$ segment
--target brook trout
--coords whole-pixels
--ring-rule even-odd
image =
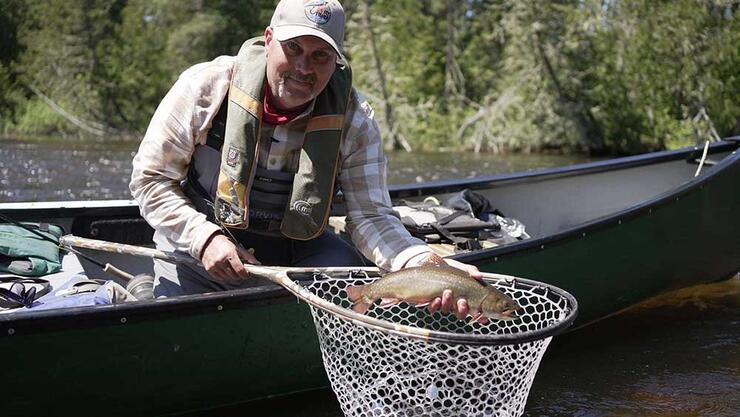
[[[512,299],[494,287],[470,277],[469,274],[459,269],[448,266],[434,266],[433,265],[408,268],[387,274],[380,279],[370,284],[357,286],[348,286],[346,290],[350,299],[354,303],[353,310],[363,315],[377,299],[382,299],[381,306],[390,306],[403,301],[421,306],[430,303],[435,297],[440,297],[445,289],[451,289],[454,299],[464,298],[468,300],[469,314],[473,317],[472,321],[476,321],[482,317],[493,318],[503,320],[516,318],[515,313],[521,310],[520,306]]]

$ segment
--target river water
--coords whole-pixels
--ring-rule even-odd
[[[728,281],[685,289],[650,300],[614,317],[555,338],[543,360],[529,396],[525,415],[531,417],[549,416],[610,417],[644,416],[649,417],[740,417],[740,277]],[[138,144],[132,141],[88,141],[53,139],[13,140],[0,138],[0,202],[103,199],[130,199],[127,187],[131,160]],[[531,155],[500,156],[444,153],[416,154],[390,154],[389,183],[396,184],[440,179],[463,178],[479,175],[563,165],[586,160],[578,157]],[[342,417],[338,405],[329,389],[216,410],[210,416],[318,417]]]
[[[27,140],[0,138],[0,202],[46,201],[104,199],[131,199],[128,186],[131,170],[131,161],[138,147],[138,143],[130,140],[87,141],[56,138],[36,138]],[[450,153],[396,153],[389,156],[389,171],[388,180],[391,185],[443,179],[454,179],[494,173],[519,171],[537,167],[550,167],[585,161],[584,157],[553,155],[514,155],[505,157],[467,153],[458,153],[452,159]]]

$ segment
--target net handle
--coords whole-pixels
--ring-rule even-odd
[[[251,274],[265,278],[278,285],[283,287],[298,298],[315,307],[348,320],[385,333],[391,330],[396,334],[412,336],[427,340],[430,331],[418,328],[391,323],[372,318],[338,306],[313,294],[288,276],[289,273],[329,273],[340,270],[344,271],[348,268],[305,268],[273,267],[244,264],[245,269]],[[192,265],[199,265],[198,260],[189,256],[175,252],[168,252],[150,248],[100,240],[85,238],[72,235],[65,235],[60,238],[60,244],[69,247],[73,247],[152,258],[174,263],[184,263]],[[359,268],[352,268],[359,271],[375,272],[380,270],[377,268]]]
[[[202,263],[190,256],[179,252],[164,251],[152,248],[108,241],[85,238],[69,234],[60,237],[60,245],[70,248],[78,248],[143,257],[161,260],[174,264],[185,264],[202,267]],[[348,267],[328,267],[324,268],[308,267],[304,268],[294,267],[283,267],[261,266],[259,271],[254,271],[255,274],[274,281],[271,277],[275,277],[279,272],[308,274],[321,273],[346,272]],[[364,271],[370,273],[379,273],[379,268],[375,267],[351,267],[351,271]],[[245,269],[249,270],[256,265],[245,264]]]

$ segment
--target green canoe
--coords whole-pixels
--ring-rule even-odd
[[[0,416],[67,415],[164,415],[202,410],[277,395],[327,386],[313,325],[307,306],[273,285],[235,291],[113,305],[0,314],[0,355],[3,359]],[[419,200],[432,195],[441,199],[467,188],[483,194],[502,212],[523,221],[532,239],[470,253],[455,255],[458,260],[475,264],[482,270],[539,280],[567,290],[579,300],[579,324],[592,323],[645,299],[671,289],[730,278],[740,270],[740,166],[737,137],[710,145],[707,157],[702,159],[703,148],[690,148],[532,172],[395,187],[391,190],[394,200]],[[0,204],[0,212],[16,220],[52,222],[63,226],[68,233],[83,237],[140,245],[150,243],[151,231],[139,216],[137,206],[129,201],[14,203]],[[150,271],[150,260],[98,253],[94,254],[132,273]],[[96,274],[93,266],[82,262],[90,276]]]

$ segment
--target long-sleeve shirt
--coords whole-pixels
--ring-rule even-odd
[[[211,235],[220,230],[219,226],[207,220],[205,214],[197,211],[181,189],[180,183],[186,177],[196,145],[205,145],[209,128],[228,91],[236,57],[222,56],[212,61],[195,65],[182,74],[157,108],[134,159],[130,189],[148,223],[175,248],[199,259],[205,244]],[[379,267],[390,270],[400,269],[411,259],[432,252],[423,242],[411,236],[393,212],[386,182],[387,160],[383,152],[379,133],[372,108],[355,89],[345,119],[344,135],[340,147],[341,166],[338,182],[343,193],[347,211],[347,229],[356,247]],[[313,107],[312,103],[300,116],[286,124],[274,127],[269,133],[273,139],[268,154],[258,156],[258,166],[267,169],[289,169],[302,145],[303,131]]]

